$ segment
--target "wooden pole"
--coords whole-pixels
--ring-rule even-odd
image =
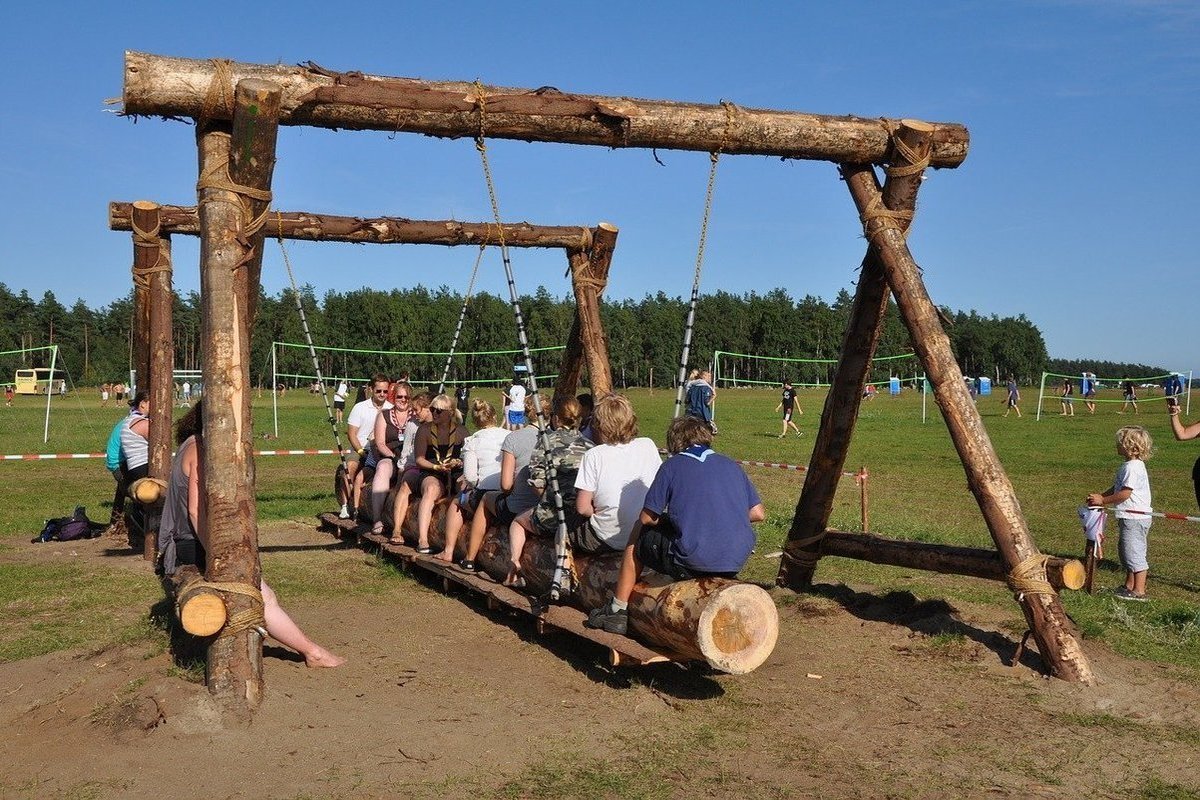
[[[586,259],[572,259],[572,284],[576,300],[576,311],[582,352],[588,368],[590,386],[593,394],[597,399],[612,392],[611,370],[607,339],[602,323],[600,313],[601,298],[606,285],[618,233],[616,226],[602,222],[596,229],[593,242]]]
[[[577,296],[575,312],[572,316],[572,322],[565,345],[554,389],[555,396],[575,395],[580,388],[584,359],[578,298]],[[569,251],[567,255],[570,273],[574,275],[577,270],[585,269],[586,253],[581,251]]]
[[[968,487],[975,497],[995,544],[1010,571],[1019,572],[1040,554],[1030,535],[1011,483],[998,458],[967,389],[936,309],[928,294],[917,265],[907,247],[903,228],[895,219],[877,212],[884,206],[875,172],[870,166],[844,167],[843,173],[863,223],[868,240],[877,251],[899,310],[934,390],[934,394],[966,473]],[[1069,681],[1092,684],[1096,681],[1056,592],[1035,574],[1034,581],[1017,595],[1044,662],[1052,674]]]
[[[219,60],[194,60],[127,51],[125,55],[124,114],[202,118],[214,75],[264,78],[283,87],[281,124],[357,130],[401,131],[453,138],[478,135],[480,128],[480,96],[485,107],[487,137],[594,145],[613,148],[635,147],[765,155],[846,163],[885,163],[890,151],[890,133],[879,119],[742,108],[729,103],[714,105],[568,94],[552,89],[517,89],[460,82],[437,82],[328,71],[313,64],[298,66],[245,64]],[[953,123],[932,123],[932,167],[956,167],[966,158],[969,138],[966,127]]]
[[[827,395],[808,470],[781,561],[777,583],[799,590],[810,585],[820,552],[820,542],[828,523],[862,401],[862,392],[869,375],[888,304],[889,293],[883,266],[874,248],[870,248],[863,262],[842,345],[841,355]],[[887,210],[901,214],[902,230],[906,231],[914,209],[932,131],[927,124],[905,119],[896,133],[903,146],[896,148],[891,171],[883,191],[882,202]],[[865,502],[865,481],[861,488]]]
[[[149,392],[152,388],[152,355],[154,335],[154,279],[160,272],[164,259],[157,204],[146,201],[137,201],[131,210],[131,225],[134,247],[133,279],[135,288],[134,299],[134,363],[137,390]],[[157,554],[157,531],[159,515],[156,509],[143,508],[143,528],[142,552],[144,560],[153,562]],[[164,426],[169,431],[171,423],[171,403],[164,406],[156,404],[151,397],[150,410],[149,470],[153,471],[155,464],[154,438],[156,431]],[[169,269],[169,240],[165,258]],[[169,471],[169,442],[168,438],[167,463]],[[152,477],[167,477],[150,472]]]
[[[494,223],[466,222],[451,220],[416,220],[392,217],[365,218],[301,212],[271,211],[264,230],[271,237],[278,235],[281,225],[284,240],[331,241],[370,244],[425,244],[455,246],[499,245],[500,231]],[[506,247],[561,249],[581,253],[591,247],[597,230],[582,226],[549,226],[519,222],[502,225]],[[162,205],[160,213],[163,234],[198,235],[200,230],[196,207]],[[131,230],[132,204],[127,202],[109,202],[109,227],[115,231]]]
[[[826,531],[822,543],[822,556],[837,556],[867,561],[872,563],[1003,581],[1007,578],[1008,570],[1002,558],[995,550],[891,539],[868,533],[849,532],[830,529]],[[1087,570],[1079,560],[1051,556],[1046,565],[1047,579],[1056,590],[1068,589],[1077,590],[1084,587]]]
[[[249,351],[261,259],[262,230],[253,229],[267,203],[274,163],[279,89],[263,82],[242,81],[233,93],[232,128],[223,122],[203,121],[197,128],[199,151],[199,217],[201,232],[201,267],[204,448],[200,452],[209,546],[208,579],[256,588],[262,583],[258,555],[250,406]],[[251,628],[215,639],[208,649],[208,688],[229,711],[242,716],[257,707],[262,698],[261,637]],[[255,611],[253,599],[242,594],[228,594],[226,602],[231,617]],[[225,96],[229,87],[216,87],[216,94]]]

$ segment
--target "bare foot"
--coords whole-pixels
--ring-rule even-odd
[[[318,646],[315,650],[305,656],[305,662],[307,667],[312,668],[335,668],[340,666],[347,662],[345,658],[338,656],[323,648]]]

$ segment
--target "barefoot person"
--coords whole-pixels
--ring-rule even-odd
[[[803,414],[803,410],[796,405],[796,398],[797,394],[789,380],[784,380],[783,385],[781,399],[775,410],[776,412],[783,411],[782,430],[778,438],[785,438],[789,427],[799,436],[803,435],[793,421],[793,413]]]
[[[172,466],[158,536],[164,574],[172,576],[180,565],[193,564],[203,573],[206,568],[208,533],[203,485],[202,461],[199,456],[203,443],[202,400],[196,403],[177,423],[177,440],[179,448]],[[265,581],[260,581],[266,632],[275,640],[301,654],[309,667],[338,667],[346,660],[309,639],[282,608],[275,593]]]

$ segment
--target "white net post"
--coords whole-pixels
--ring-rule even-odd
[[[1044,398],[1045,383],[1048,373],[1043,371],[1040,382],[1039,392],[1039,396],[1035,421],[1040,421],[1042,414],[1042,406]]]
[[[54,394],[54,379],[58,350],[58,345],[52,345],[50,369],[47,385],[47,392],[43,443],[48,442],[48,435],[51,405],[51,401]]]
[[[276,389],[278,385],[277,374],[277,342],[272,342],[271,356],[272,370],[272,379],[270,387],[273,409],[274,436],[278,440],[279,432],[278,409],[278,395]]]

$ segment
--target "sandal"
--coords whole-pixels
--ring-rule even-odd
[[[477,572],[477,567],[474,561],[469,559],[464,559],[458,562],[458,567],[463,571],[469,573],[473,573]]]
[[[370,532],[374,535],[382,535],[384,531],[383,524],[382,522],[375,522]]]
[[[433,554],[434,550],[431,546],[426,546],[422,547],[416,547],[416,553],[423,555],[429,555]]]

